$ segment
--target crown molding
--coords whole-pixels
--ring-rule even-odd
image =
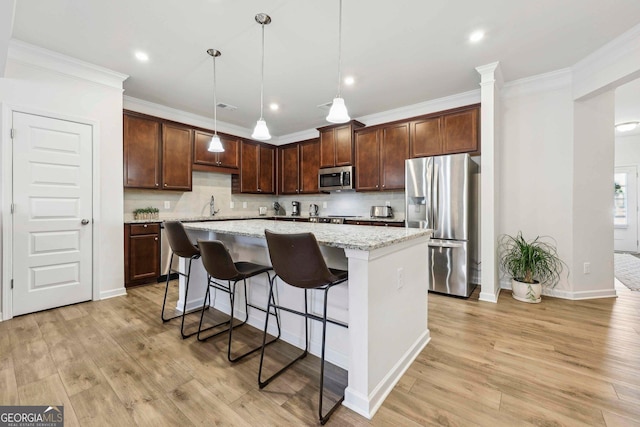
[[[310,139],[319,138],[319,131],[316,129],[309,129],[307,130],[301,131],[285,135],[278,138],[278,145],[282,145],[290,143],[302,141]]]
[[[144,100],[125,95],[123,97],[123,108],[129,110],[178,122],[208,129],[214,129],[214,123],[213,119]],[[242,127],[217,120],[217,131],[234,135],[239,137],[251,139],[252,129]],[[274,145],[273,139],[267,142]],[[275,138],[276,142],[279,139]]]
[[[640,23],[584,58],[572,66],[573,76],[573,99],[579,99],[584,97],[596,95],[611,88],[619,86],[640,76]]]
[[[15,62],[51,71],[68,76],[121,90],[123,89],[123,82],[130,76],[118,72],[83,61],[40,47],[15,39],[11,39],[9,43],[8,59]]]
[[[504,82],[503,76],[500,65],[500,61],[498,61],[484,65],[476,67],[476,71],[481,75],[481,85],[486,84],[492,83],[496,85],[499,89],[503,86]]]
[[[501,94],[504,98],[527,95],[534,93],[570,87],[572,82],[572,72],[571,68],[566,68],[558,70],[508,82],[504,84]]]

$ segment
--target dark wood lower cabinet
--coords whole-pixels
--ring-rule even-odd
[[[125,287],[134,286],[147,283],[156,282],[160,274],[160,223],[151,223],[149,224],[125,224],[124,230],[125,254]]]

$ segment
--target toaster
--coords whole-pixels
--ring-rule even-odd
[[[373,218],[389,218],[393,217],[393,211],[391,207],[389,206],[371,206],[370,212],[370,216]]]

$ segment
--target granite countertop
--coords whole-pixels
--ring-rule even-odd
[[[260,220],[227,221],[221,222],[213,221],[184,224],[186,229],[209,231],[225,234],[258,238],[264,238],[264,230],[268,229],[274,232],[283,233],[295,233],[312,232],[321,245],[346,249],[371,250],[385,247],[421,237],[430,237],[432,230],[428,229],[383,227],[337,224],[279,221],[259,219]]]
[[[272,215],[266,216],[250,215],[227,215],[205,216],[197,216],[189,217],[185,216],[167,217],[156,219],[125,220],[124,224],[135,224],[156,223],[160,223],[164,221],[170,221],[175,220],[183,222],[221,221],[236,220],[259,219],[287,218],[300,219],[309,219],[308,215],[295,216],[287,215]],[[345,220],[365,221],[386,222],[404,222],[404,219],[392,218],[376,218],[361,216],[363,217],[346,217]],[[327,216],[320,215],[320,217],[325,217]]]

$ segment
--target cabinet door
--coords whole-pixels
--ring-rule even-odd
[[[264,194],[275,194],[275,147],[264,145],[259,145],[259,169],[258,192]]]
[[[279,182],[280,180],[279,194],[297,194],[299,191],[299,144],[293,144],[279,149]]]
[[[320,132],[320,167],[331,167],[335,166],[335,148],[334,129],[328,129]]]
[[[405,183],[405,161],[408,157],[409,151],[409,123],[402,123],[395,125],[386,127],[381,130],[382,135],[380,152],[381,182],[382,190],[393,190],[404,189]]]
[[[410,157],[413,158],[439,155],[443,153],[441,126],[441,117],[436,117],[420,120],[412,121],[410,135],[411,141],[411,145]]]
[[[443,122],[443,150],[446,154],[478,151],[478,108],[457,113],[446,115],[442,118]]]
[[[160,188],[160,123],[157,121],[125,114],[123,119],[124,123],[123,145],[124,157],[124,187],[133,188]]]
[[[149,234],[145,235],[138,235],[130,236],[129,241],[129,282],[145,279],[156,279],[160,276],[159,253],[159,247],[158,234]]]
[[[257,143],[243,141],[241,144],[241,162],[240,185],[240,192],[256,193],[258,190],[258,171],[260,147]]]
[[[218,166],[218,153],[209,152],[208,148],[211,138],[214,135],[211,133],[199,131],[194,131],[194,152],[193,163],[198,164],[210,166]]]
[[[226,168],[237,169],[239,168],[239,153],[240,139],[233,137],[229,137],[225,135],[220,135],[221,142],[225,151],[221,153],[217,153],[218,155],[218,166]]]
[[[320,142],[317,140],[308,141],[300,143],[299,155],[300,163],[299,177],[300,185],[300,193],[319,193],[318,182],[318,174],[320,162]]]
[[[345,166],[353,164],[353,134],[351,124],[346,126],[338,127],[334,129],[335,147],[335,166]]]
[[[163,124],[162,129],[162,166],[163,188],[167,190],[178,190],[191,191],[192,187],[192,130],[189,128],[168,124]]]
[[[355,142],[355,150],[356,156],[355,160],[356,190],[379,190],[379,159],[380,151],[378,130],[367,130],[356,133]]]

